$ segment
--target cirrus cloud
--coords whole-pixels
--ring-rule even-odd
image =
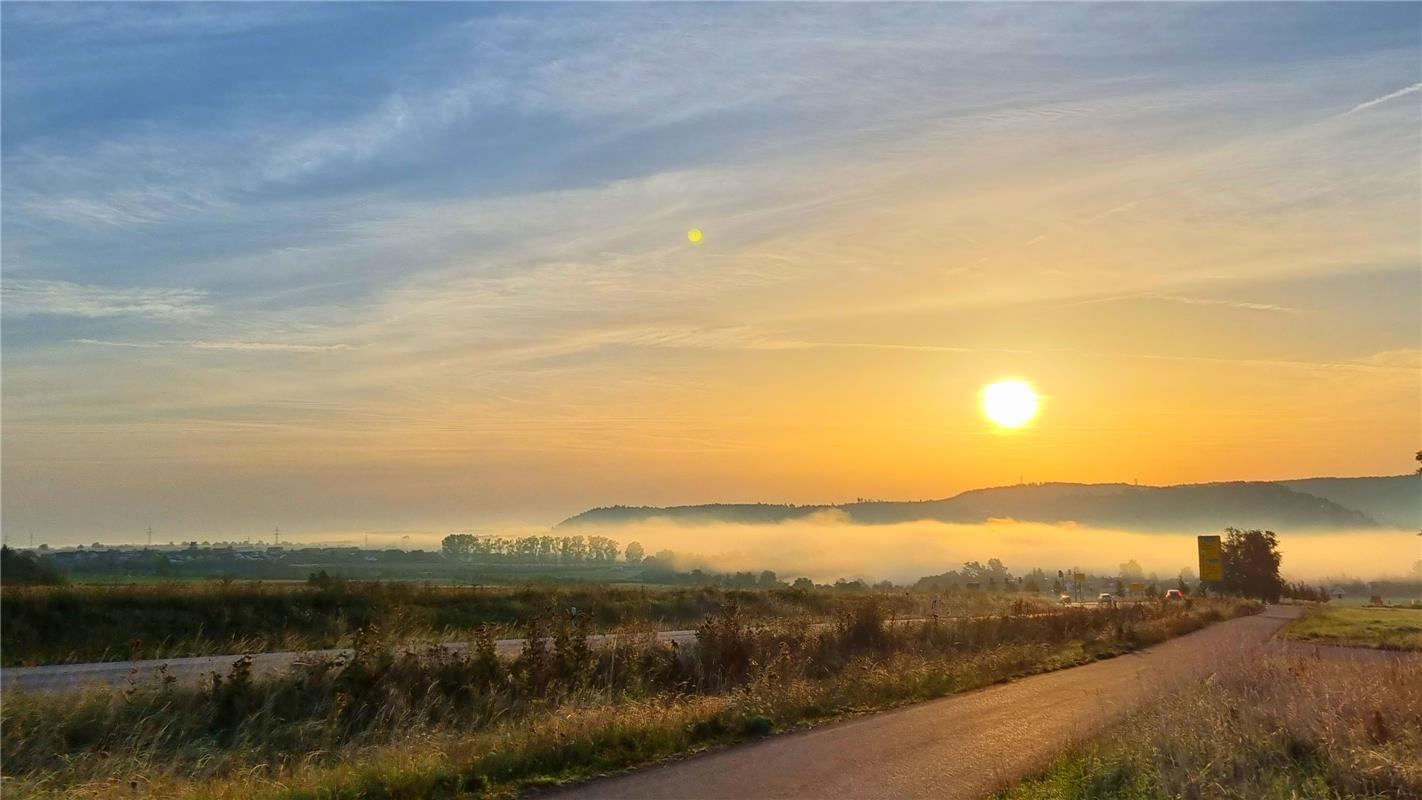
[[[208,293],[202,290],[185,288],[114,287],[57,280],[27,279],[15,280],[5,281],[3,288],[4,315],[12,317],[40,316],[45,315],[90,318],[124,317],[129,316],[162,319],[187,319],[208,314],[213,310],[207,302]]]

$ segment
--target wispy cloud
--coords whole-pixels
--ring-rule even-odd
[[[135,316],[159,319],[190,319],[211,313],[207,291],[186,288],[135,288],[106,286],[53,280],[11,279],[3,282],[3,310],[6,316],[23,317],[44,315],[95,318]]]
[[[1301,309],[1276,304],[1215,298],[1153,292],[1133,292],[1131,293],[1088,298],[1071,302],[1076,305],[1084,305],[1135,300],[1151,300],[1191,305],[1212,306],[1253,311],[1270,312],[1290,314],[1301,313]]]
[[[77,338],[69,341],[78,344],[83,344],[92,346],[137,349],[160,349],[166,346],[164,343],[150,343],[112,340],[101,340],[89,338]]]
[[[310,344],[242,341],[178,341],[170,344],[202,350],[223,350],[245,352],[326,352],[350,349],[350,345],[342,343],[330,344]]]
[[[79,344],[107,347],[142,349],[185,348],[200,350],[220,350],[244,352],[278,352],[311,353],[336,351],[350,349],[350,345],[342,343],[330,344],[307,344],[283,342],[226,341],[182,340],[166,340],[154,342],[137,342],[117,340],[104,340],[88,338],[70,340]]]
[[[1422,91],[1422,82],[1418,82],[1393,92],[1364,102],[1357,105],[1342,114],[1342,116],[1348,116],[1404,96]]]
[[[176,218],[211,211],[223,203],[216,198],[185,190],[171,190],[164,188],[148,188],[87,196],[55,196],[43,194],[32,194],[21,198],[19,204],[27,213],[64,223],[86,226],[119,227],[153,225],[170,221]]]
[[[1221,299],[1168,294],[1151,294],[1142,295],[1154,299],[1191,305],[1203,305],[1218,306],[1246,310],[1285,313],[1299,313],[1300,309],[1275,304]]]

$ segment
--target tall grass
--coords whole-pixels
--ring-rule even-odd
[[[545,608],[527,623],[528,644],[511,663],[495,657],[492,628],[482,629],[469,652],[394,647],[373,627],[359,634],[350,658],[316,659],[270,679],[255,680],[245,658],[205,685],[190,688],[170,682],[123,691],[53,696],[7,695],[0,744],[5,796],[105,796],[117,788],[142,794],[381,796],[447,796],[466,790],[500,793],[519,786],[637,764],[696,748],[785,729],[810,721],[935,697],[1006,678],[1110,655],[1258,607],[1224,602],[1198,604],[1191,610],[1165,606],[1083,609],[904,625],[890,622],[885,597],[859,597],[841,605],[829,626],[812,626],[804,619],[758,621],[731,605],[701,623],[694,647],[658,641],[649,625],[625,628],[607,648],[587,647],[588,618]]]
[[[357,630],[374,626],[401,640],[465,640],[482,625],[518,626],[548,606],[577,607],[600,630],[635,621],[666,627],[694,627],[701,619],[734,604],[747,617],[777,618],[793,615],[830,616],[842,595],[825,591],[615,587],[502,589],[498,588],[442,587],[395,583],[338,581],[322,586],[250,583],[171,584],[40,587],[7,587],[0,591],[0,658],[5,666],[157,658],[230,653],[320,649],[349,646]],[[952,611],[986,613],[1003,608],[1012,601],[1008,596],[980,593],[951,602]],[[926,606],[926,596],[888,593],[882,596],[893,612],[904,615]]]
[[[1146,711],[1124,722],[1119,731],[1062,759],[1043,774],[1000,794],[998,800],[1153,800],[1171,798],[1186,800],[1300,800],[1344,798],[1422,799],[1422,661],[1361,662],[1280,656],[1226,665],[1208,679],[1162,699]]]

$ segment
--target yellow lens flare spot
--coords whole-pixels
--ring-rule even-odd
[[[698,228],[692,228],[687,233],[687,238],[692,244],[700,243],[703,238],[703,232]]]
[[[988,385],[981,392],[981,405],[984,415],[995,424],[1004,428],[1020,428],[1026,425],[1037,415],[1040,405],[1040,397],[1031,384],[1023,380],[1012,379],[999,381]]]

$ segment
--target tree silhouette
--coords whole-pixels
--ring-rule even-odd
[[[1276,603],[1281,595],[1282,585],[1279,570],[1281,559],[1276,535],[1272,531],[1228,529],[1222,547],[1222,556],[1224,575],[1222,587],[1227,591]]]

